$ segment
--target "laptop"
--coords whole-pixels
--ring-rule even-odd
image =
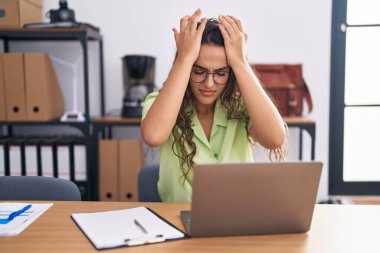
[[[191,211],[181,211],[181,217],[188,233],[192,237],[227,236],[273,234],[294,233],[306,233],[310,228],[322,167],[322,162],[282,162],[280,163],[256,163],[222,164],[211,164],[195,165],[193,169],[193,191],[191,207]]]

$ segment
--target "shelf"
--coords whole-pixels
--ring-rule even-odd
[[[91,119],[92,124],[93,123],[103,123],[122,124],[126,124],[124,123],[131,124],[141,124],[141,118],[126,118],[114,116],[110,116],[108,117],[96,117]],[[284,117],[283,119],[288,126],[303,125],[314,125],[315,121],[311,119],[303,117]]]
[[[0,38],[10,40],[76,40],[80,37],[89,40],[101,40],[102,38],[99,32],[90,28],[61,28],[47,29],[25,28],[16,28],[6,29],[2,28],[0,31]]]
[[[315,125],[315,121],[311,119],[305,117],[299,116],[295,116],[293,117],[285,117],[283,118],[286,124],[289,126],[310,125]]]
[[[55,120],[51,121],[0,121],[0,125],[72,125],[70,126],[86,125],[90,123],[88,122],[63,122],[58,120]]]
[[[96,30],[89,28],[54,28],[50,29],[24,28],[11,28],[9,29],[0,29],[0,39],[2,39],[4,43],[4,52],[9,52],[9,43],[12,41],[30,41],[28,40],[41,41],[51,40],[54,41],[78,41],[81,45],[83,53],[84,82],[85,106],[84,110],[86,115],[90,115],[90,107],[88,94],[90,94],[90,89],[88,72],[89,70],[88,48],[87,41],[99,41],[99,62],[100,72],[99,70],[100,78],[100,98],[101,102],[100,104],[101,114],[103,115],[105,110],[104,85],[104,77],[103,54],[103,43],[101,34]]]
[[[91,122],[95,124],[121,124],[140,125],[141,123],[141,118],[127,118],[112,116],[108,116],[110,117],[96,117],[91,119]]]
[[[83,134],[88,135],[89,135],[90,122],[84,121],[86,122],[62,122],[58,120],[53,120],[55,121],[0,121],[0,127],[7,127],[28,126],[64,126],[73,127],[80,130]]]

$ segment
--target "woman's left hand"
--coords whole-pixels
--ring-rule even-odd
[[[221,32],[224,39],[225,49],[227,57],[227,61],[229,65],[233,68],[238,65],[244,64],[246,60],[246,51],[245,53],[246,47],[247,35],[243,29],[242,25],[240,20],[232,16],[226,15],[220,15],[218,18],[220,22],[219,28]]]

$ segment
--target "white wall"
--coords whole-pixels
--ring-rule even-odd
[[[75,9],[77,21],[88,22],[100,27],[104,40],[105,77],[106,89],[106,110],[120,108],[123,94],[121,67],[121,57],[126,54],[148,54],[156,57],[156,82],[159,88],[164,81],[171,67],[175,50],[175,45],[171,28],[178,27],[179,19],[183,16],[191,13],[198,7],[202,9],[204,17],[217,17],[219,13],[235,15],[242,20],[249,37],[247,52],[249,60],[256,63],[304,63],[304,76],[310,88],[314,104],[314,110],[310,116],[317,121],[316,160],[324,162],[325,168],[322,178],[318,199],[327,198],[328,139],[330,46],[331,12],[332,0],[321,0],[317,1],[307,0],[233,0],[210,0],[206,1],[168,0],[155,1],[143,0],[136,1],[122,0],[69,0],[69,6]],[[298,131],[294,129],[290,133],[289,141],[290,149],[290,160],[296,159],[297,155]],[[58,0],[44,0],[44,12],[58,7]],[[305,149],[304,156],[309,157],[309,139],[305,137]]]

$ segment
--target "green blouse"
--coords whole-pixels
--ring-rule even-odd
[[[213,123],[209,142],[195,112],[191,119],[194,131],[194,136],[193,140],[196,144],[197,150],[196,154],[193,160],[195,164],[241,162],[253,162],[251,147],[247,137],[247,132],[245,128],[245,122],[240,120],[228,120],[227,115],[221,106],[220,99],[218,99],[215,106]],[[172,132],[166,142],[159,147],[160,155],[160,170],[159,175],[158,190],[162,201],[167,202],[191,202],[192,188],[192,170],[183,184],[179,158],[173,153],[172,146],[174,139]],[[158,92],[153,92],[148,95],[145,101],[142,115],[143,119],[159,94]],[[179,154],[179,147],[177,143],[174,147]]]

